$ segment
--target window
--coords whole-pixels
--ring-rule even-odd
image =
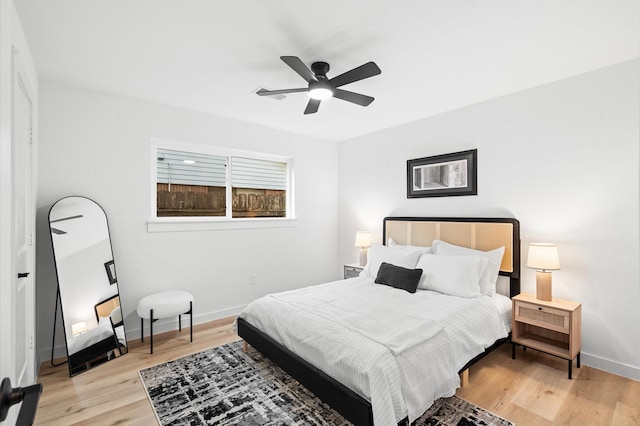
[[[287,163],[251,158],[231,157],[232,211],[232,217],[286,217],[287,173]]]
[[[211,218],[211,220],[269,218],[292,218],[292,159],[265,154],[230,150],[205,146],[183,145],[168,142],[164,143],[157,141],[151,146],[155,164],[153,213],[157,219],[170,218],[201,218]]]
[[[226,216],[226,179],[227,157],[163,149],[157,149],[156,217],[195,216]]]

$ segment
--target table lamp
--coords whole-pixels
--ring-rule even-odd
[[[87,332],[87,326],[85,321],[80,321],[73,324],[72,325],[72,335],[75,336],[79,335],[83,333]]]
[[[360,247],[360,259],[359,266],[365,266],[367,262],[367,248],[371,246],[371,241],[370,232],[366,231],[358,231],[356,235],[355,244],[356,247]]]
[[[552,275],[551,270],[560,270],[558,251],[556,244],[544,243],[530,243],[527,261],[527,267],[536,269],[536,298],[545,301],[552,301]]]

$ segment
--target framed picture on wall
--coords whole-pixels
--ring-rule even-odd
[[[448,196],[477,195],[477,149],[409,160],[407,160],[407,198],[433,197]]]
[[[114,262],[112,259],[111,261],[109,261],[104,264],[106,271],[110,284],[115,284],[117,281]]]

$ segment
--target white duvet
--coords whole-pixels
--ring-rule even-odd
[[[496,340],[507,336],[509,324],[505,324],[504,313],[511,301],[503,296],[464,298],[444,295],[436,292],[419,290],[415,294],[374,283],[372,278],[359,277],[290,291],[268,295],[251,303],[239,316],[272,337],[287,348],[367,399],[371,401],[375,425],[394,425],[406,416],[412,421],[420,416],[437,398],[453,395],[459,384],[458,371],[471,359]]]
[[[69,356],[77,352],[114,335],[114,331],[108,319],[106,322],[100,322],[97,327],[93,328],[82,334],[69,338],[67,344]],[[118,339],[121,344],[126,345],[126,341],[124,336],[123,327],[118,327],[116,330],[116,334]]]

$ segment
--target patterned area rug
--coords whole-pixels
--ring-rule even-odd
[[[286,373],[251,347],[247,352],[242,351],[242,342],[234,342],[139,371],[140,375],[159,422],[162,426],[171,425],[351,425],[345,419]],[[414,422],[414,426],[512,425],[512,423],[466,401],[454,396],[440,399],[419,419]]]

